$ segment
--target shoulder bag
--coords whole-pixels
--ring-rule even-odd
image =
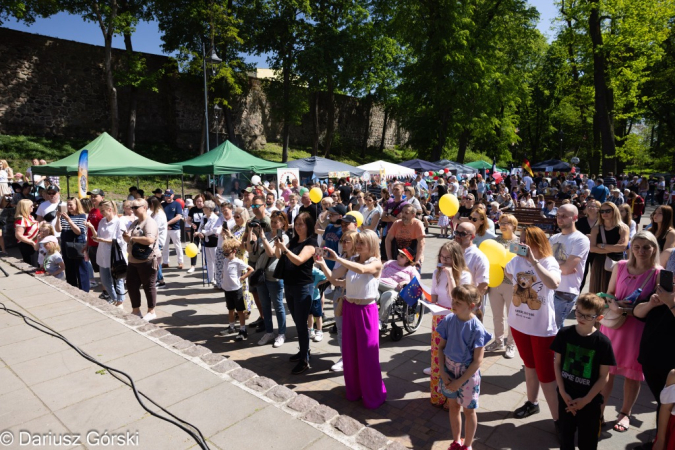
[[[618,261],[615,261],[610,258],[608,254],[605,254],[605,256],[604,269],[609,272],[612,272],[614,268]],[[603,244],[607,245],[604,226],[603,225],[599,225],[602,238]]]
[[[152,254],[157,243],[156,239],[152,246],[135,243],[132,246],[131,250],[131,254],[135,259],[144,261],[149,259]],[[138,226],[138,220],[131,224],[130,230],[134,228],[134,226]]]
[[[604,326],[611,329],[619,329],[625,322],[628,316],[619,311],[615,311],[611,309],[607,308],[603,318],[600,323]],[[647,283],[652,277],[654,269],[652,269],[641,285],[640,289],[643,290]],[[605,298],[606,303],[613,301],[615,301],[621,304],[621,307],[626,307],[633,306],[635,305],[628,305],[621,303],[623,301],[617,299],[613,300]]]
[[[111,252],[110,267],[112,277],[117,280],[121,279],[125,279],[127,274],[127,263],[123,253],[121,247],[118,242],[117,236],[119,232],[119,219],[118,221],[118,225],[112,240],[111,248]]]

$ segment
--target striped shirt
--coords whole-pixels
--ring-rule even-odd
[[[73,222],[80,230],[83,235],[85,232],[85,225],[87,218],[87,214],[78,214],[80,215],[69,216]],[[71,230],[70,223],[64,218],[66,217],[61,217],[60,222],[61,222],[62,232],[65,232]]]

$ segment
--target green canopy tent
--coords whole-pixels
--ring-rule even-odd
[[[80,155],[83,150],[88,150],[88,176],[135,176],[182,175],[182,170],[176,166],[157,162],[142,156],[127,148],[109,135],[105,132],[76,152],[64,158],[45,165],[31,167],[32,172],[41,175],[52,175],[69,177],[78,175],[78,167]],[[69,194],[69,182],[68,184],[68,196]]]
[[[482,170],[492,170],[492,164],[489,163],[485,161],[479,160],[481,161],[476,161],[469,163],[466,164],[466,165],[475,169]],[[500,168],[502,167],[497,167],[498,172],[507,173],[510,171],[508,169]]]
[[[236,146],[229,141],[225,141],[224,143],[206,153],[189,160],[171,164],[174,166],[181,166],[183,173],[207,175],[220,175],[237,174],[243,172],[253,172],[257,174],[276,174],[278,168],[284,168],[288,166],[284,163],[277,163],[268,161],[254,156]]]

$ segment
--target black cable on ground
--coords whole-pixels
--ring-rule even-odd
[[[137,400],[144,410],[153,416],[172,424],[181,429],[191,436],[199,445],[204,450],[210,450],[203,435],[197,427],[185,421],[174,415],[158,404],[146,395],[137,390],[134,381],[131,376],[115,368],[105,365],[83,351],[73,344],[65,337],[58,332],[49,327],[26,316],[20,312],[6,307],[5,303],[0,302],[0,310],[4,310],[11,315],[23,318],[24,322],[31,327],[53,337],[60,339],[73,349],[83,357],[93,363],[105,369],[114,377],[128,386],[131,387]],[[140,397],[142,396],[175,420],[168,418],[156,413],[148,408]],[[123,375],[128,381],[119,377],[116,373]],[[192,429],[197,430],[195,433]]]

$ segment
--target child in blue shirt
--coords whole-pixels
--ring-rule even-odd
[[[453,440],[448,450],[471,450],[477,427],[477,411],[481,377],[479,369],[483,359],[485,345],[492,339],[492,335],[486,331],[479,319],[471,312],[480,301],[481,297],[475,286],[466,284],[455,287],[452,291],[452,312],[441,321],[436,329],[441,338],[438,348],[439,365],[445,369],[441,371],[441,391],[448,398],[457,400],[449,403],[449,418]],[[461,409],[466,417],[464,442],[461,441]],[[452,343],[446,347],[447,342]]]
[[[319,342],[323,339],[322,324],[322,317],[323,313],[322,311],[321,292],[319,288],[320,283],[326,280],[326,277],[323,272],[323,271],[314,266],[312,270],[314,289],[312,297],[312,302],[308,319],[308,326],[310,338],[315,342]]]

